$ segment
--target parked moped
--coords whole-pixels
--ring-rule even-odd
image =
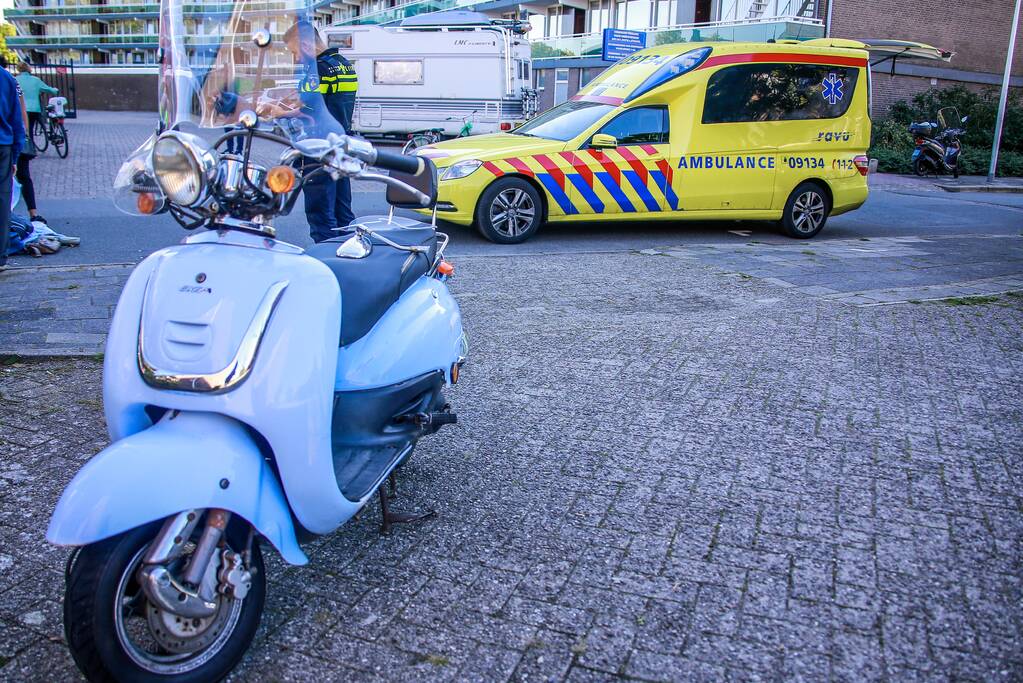
[[[909,131],[915,138],[915,148],[911,158],[914,173],[919,176],[938,175],[942,173],[951,173],[955,179],[959,177],[959,159],[961,151],[960,137],[965,133],[964,127],[969,117],[960,117],[956,107],[946,107],[938,111],[938,122],[924,122],[912,123],[909,127]]]
[[[305,250],[276,239],[272,219],[293,209],[304,182],[321,173],[384,182],[391,207],[428,208],[436,202],[436,169],[429,160],[388,153],[343,133],[323,104],[322,89],[296,85],[294,62],[275,35],[305,16],[304,9],[268,9],[265,2],[234,2],[229,26],[254,25],[254,35],[208,32],[203,39],[223,41],[211,58],[228,65],[254,92],[240,92],[237,120],[224,122],[209,75],[211,54],[191,52],[180,0],[164,0],[161,6],[161,117],[165,128],[127,159],[114,185],[118,201],[142,215],[168,211],[185,229],[208,228],[146,258],[130,275],[113,316],[104,361],[104,409],[112,444],[87,462],[63,493],[46,536],[54,544],[76,547],[67,564],[64,621],[68,645],[78,667],[90,680],[213,681],[226,676],[246,651],[258,627],[267,589],[261,540],[274,547],[289,564],[307,563],[299,540],[333,532],[378,494],[385,526],[425,517],[390,511],[386,490],[420,438],[456,420],[442,396],[444,387],[455,382],[468,352],[458,307],[444,284],[453,271],[443,254],[448,239],[429,224],[390,215],[364,218],[342,229],[339,237]],[[304,139],[283,137],[270,131],[290,129],[260,118],[248,104],[263,110],[293,110],[303,118]],[[241,154],[221,152],[233,137],[244,141]],[[278,164],[269,168],[257,160],[271,150]],[[265,108],[268,92],[283,106]],[[372,165],[392,170],[390,176],[372,173]],[[302,49],[302,62],[316,51]]]

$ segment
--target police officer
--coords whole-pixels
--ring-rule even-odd
[[[303,113],[311,115],[316,121],[328,113],[343,127],[345,133],[351,133],[357,87],[357,76],[353,65],[335,48],[328,48],[320,32],[307,20],[299,20],[285,32],[284,41],[297,62],[307,65],[306,73],[300,82],[300,97],[303,103]],[[348,226],[354,219],[350,179],[344,176],[335,182],[327,173],[316,173],[304,185],[306,215],[310,226],[310,235],[316,243],[338,235],[334,228]],[[320,131],[324,136],[330,129]],[[311,64],[315,57],[315,71]]]

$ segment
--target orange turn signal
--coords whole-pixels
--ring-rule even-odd
[[[437,272],[444,276],[449,277],[453,275],[455,270],[454,266],[449,262],[445,261],[441,261],[437,268]]]
[[[140,213],[148,215],[154,213],[157,207],[157,199],[153,193],[145,192],[138,193],[137,202],[137,208]]]
[[[294,169],[288,166],[279,165],[270,169],[267,176],[267,185],[273,193],[282,194],[291,191],[295,185],[296,177]]]

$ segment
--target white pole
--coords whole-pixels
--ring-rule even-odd
[[[994,182],[1006,106],[1011,73],[1012,63],[1022,0],[1016,0],[1013,19],[1011,27],[1009,43],[1004,74],[1002,83],[993,141],[991,160],[986,182]]]

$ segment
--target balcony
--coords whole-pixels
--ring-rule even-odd
[[[676,43],[699,42],[764,42],[770,39],[788,39],[805,40],[824,36],[824,27],[819,21],[793,17],[761,19],[682,25],[653,29],[646,32],[648,46]],[[598,32],[540,39],[531,41],[532,59],[544,59],[600,58],[602,54],[602,33]]]
[[[155,18],[159,16],[160,4],[125,4],[105,4],[47,7],[18,7],[5,10],[3,15],[11,20],[29,20],[36,21],[132,18]],[[236,2],[210,2],[183,5],[185,15],[230,15],[236,10]],[[265,2],[249,2],[245,4],[246,10],[271,12],[276,11],[291,11],[296,4],[287,0],[269,0]],[[314,9],[327,4],[331,0],[319,0],[312,5]]]
[[[27,35],[11,36],[7,38],[7,46],[13,49],[31,49],[40,50],[70,48],[78,49],[113,48],[155,48],[158,43],[158,36],[150,34],[106,34],[104,35],[77,35],[41,36]]]

